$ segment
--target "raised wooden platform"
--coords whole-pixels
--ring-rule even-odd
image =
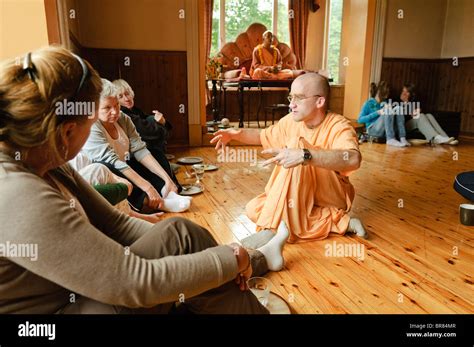
[[[463,144],[458,147],[417,147],[405,149],[391,148],[384,145],[366,143],[361,146],[363,161],[362,168],[351,177],[357,193],[352,214],[361,218],[370,233],[370,240],[364,241],[353,236],[331,237],[327,240],[286,246],[284,252],[286,263],[284,271],[268,274],[274,286],[273,290],[286,299],[296,313],[474,313],[473,291],[474,229],[459,224],[458,205],[465,201],[451,188],[456,173],[473,169],[474,157],[474,144]],[[254,232],[254,226],[244,214],[244,207],[248,201],[263,191],[271,170],[237,163],[220,164],[220,170],[204,176],[206,192],[194,199],[191,211],[179,215],[193,220],[209,229],[220,243],[227,243],[240,239]],[[354,257],[325,257],[326,247],[332,246],[334,241],[338,245],[361,244],[365,249],[363,262]],[[217,157],[213,149],[208,147],[177,152],[173,154],[203,156],[208,162],[216,163]],[[184,183],[184,169],[178,175]],[[260,154],[261,148],[245,147],[257,150]]]

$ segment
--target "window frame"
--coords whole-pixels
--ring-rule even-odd
[[[226,36],[225,18],[226,18],[225,8],[226,0],[214,0],[220,2],[220,15],[219,15],[218,50],[220,51],[225,44],[227,43]],[[278,38],[278,20],[279,0],[272,0],[273,4],[272,13],[272,31]],[[290,45],[290,41],[286,44]]]
[[[324,37],[323,42],[322,68],[322,69],[329,72],[328,68],[329,48],[330,25],[331,11],[331,0],[326,0],[325,7]],[[339,67],[336,85],[344,85],[345,81],[342,80],[341,75],[342,65],[341,60],[342,46],[343,41],[342,39],[343,31],[344,7],[344,0],[342,0],[342,7],[341,22],[342,22],[340,43],[339,52]],[[333,76],[334,81],[335,80],[335,76]]]

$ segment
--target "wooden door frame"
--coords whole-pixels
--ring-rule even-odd
[[[46,17],[47,31],[49,44],[61,44],[60,28],[59,19],[58,5],[56,0],[44,0],[44,4]]]

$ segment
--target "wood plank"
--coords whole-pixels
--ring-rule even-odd
[[[370,240],[361,240],[353,236],[331,236],[326,240],[285,246],[284,253],[286,262],[284,270],[266,275],[272,282],[274,291],[288,301],[293,311],[300,313],[474,313],[473,279],[474,250],[473,229],[459,224],[458,205],[464,201],[452,188],[454,176],[463,171],[471,170],[474,159],[474,143],[465,142],[457,147],[431,146],[396,149],[375,143],[362,145],[363,165],[351,178],[357,193],[351,213],[362,219],[370,233]],[[255,231],[255,226],[245,215],[245,204],[263,191],[272,170],[248,167],[248,163],[219,163],[219,171],[206,173],[203,180],[207,191],[195,197],[190,211],[177,215],[188,218],[209,229],[220,243],[229,243],[242,239]],[[325,254],[326,247],[333,242],[344,245],[359,244],[364,246],[364,259],[330,257]],[[211,146],[175,151],[175,156],[192,155],[202,156],[206,162],[217,163],[217,154]],[[258,161],[262,161],[261,148],[248,146],[243,148],[258,151]],[[180,169],[179,180],[185,180],[184,169]],[[404,202],[403,208],[397,208],[400,197]],[[453,160],[454,151],[460,160]],[[453,253],[453,247],[457,247],[458,254]]]

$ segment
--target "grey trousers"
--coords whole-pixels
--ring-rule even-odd
[[[218,245],[208,230],[188,220],[181,218],[170,218],[154,225],[150,231],[131,245],[130,250],[137,255],[147,259],[157,259],[168,256],[173,256],[196,253]],[[182,305],[188,312],[203,314],[268,314],[268,310],[262,306],[255,296],[249,290],[242,292],[233,280],[221,286],[194,297],[185,299]],[[64,308],[60,313],[67,314],[166,314],[175,309],[176,302],[161,304],[151,308],[133,309],[101,303],[85,297],[80,297],[73,303]],[[267,264],[263,254],[258,251],[249,249],[249,253],[253,270],[252,276],[261,276],[268,272]],[[264,238],[270,239],[272,235],[260,233],[246,239],[246,244],[253,244],[257,246],[265,242]]]
[[[420,114],[420,117],[417,119],[411,119],[405,124],[407,131],[411,131],[418,128],[420,132],[424,135],[427,140],[432,140],[435,136],[440,135],[445,137],[449,137],[441,127],[432,114]]]

